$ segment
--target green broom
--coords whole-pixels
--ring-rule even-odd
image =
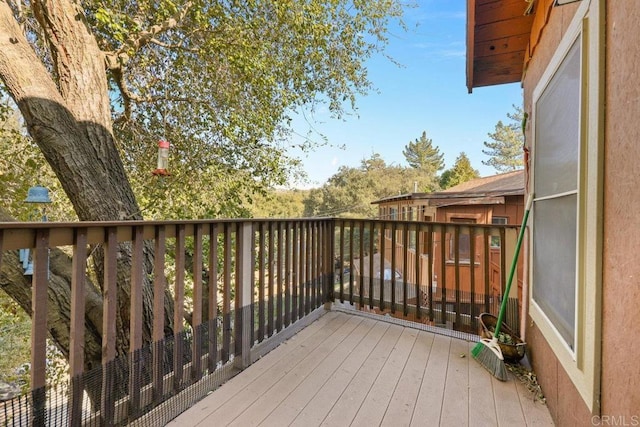
[[[517,262],[526,226],[533,199],[533,195],[529,193],[521,228],[519,233],[513,258],[506,286],[495,327],[493,334],[493,338],[489,339],[484,338],[479,341],[471,351],[473,357],[493,375],[499,380],[503,381],[507,381],[507,372],[501,349],[498,343],[498,338],[506,310],[507,301],[514,275],[517,266]]]

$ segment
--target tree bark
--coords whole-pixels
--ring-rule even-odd
[[[90,31],[79,3],[68,0],[34,0],[31,5],[51,49],[54,71],[50,73],[36,54],[22,32],[7,2],[0,0],[0,77],[22,113],[29,132],[58,177],[80,220],[93,221],[126,220],[143,219],[120,158],[113,132],[104,55]],[[130,310],[130,287],[131,243],[123,243],[118,247],[117,296],[117,355],[124,355],[128,350]],[[153,249],[147,242],[144,247],[144,271],[143,296],[145,302],[152,301]],[[70,275],[60,277],[59,286],[69,288],[60,292],[65,298],[51,299],[52,311],[58,311],[68,318],[68,307],[64,301],[70,293]],[[171,332],[173,304],[169,291],[165,288],[165,332]],[[30,313],[30,293],[24,296],[13,286],[4,289]],[[102,250],[95,250],[93,259],[99,288],[102,289],[103,271]],[[143,334],[147,343],[151,338],[152,313],[150,304],[145,304]],[[68,342],[52,320],[51,331],[65,354],[69,353]],[[16,272],[7,271],[6,276],[17,280]],[[101,326],[93,325],[96,332],[100,334]]]

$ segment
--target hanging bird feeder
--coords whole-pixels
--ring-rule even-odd
[[[152,173],[153,175],[158,176],[169,176],[170,174],[168,171],[168,164],[170,143],[165,140],[158,140],[158,150],[157,167]]]
[[[52,203],[52,202],[49,196],[49,190],[45,187],[38,185],[28,188],[27,198],[24,201],[25,203],[34,204],[38,216],[41,216],[41,221],[46,222],[47,220],[46,209],[46,205]],[[33,260],[30,253],[30,249],[20,249],[19,256],[23,266],[25,276],[33,276]],[[49,262],[47,258],[47,266]]]

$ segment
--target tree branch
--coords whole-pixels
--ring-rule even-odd
[[[185,50],[189,52],[198,52],[198,49],[194,48],[189,48],[179,44],[175,44],[165,43],[155,38],[151,38],[149,41],[150,44],[155,44],[155,45],[169,49],[180,49]]]
[[[105,61],[107,69],[110,70],[118,88],[123,97],[124,113],[116,122],[121,122],[130,120],[132,111],[131,102],[143,103],[141,102],[152,102],[169,99],[165,97],[144,97],[137,94],[132,91],[126,81],[124,74],[124,67],[128,62],[131,57],[143,47],[149,44],[153,44],[165,48],[172,49],[179,48],[187,50],[191,52],[197,52],[197,49],[188,48],[177,44],[164,43],[155,37],[175,27],[184,19],[192,5],[189,1],[181,10],[177,11],[174,15],[163,22],[152,26],[147,30],[141,31],[129,37],[122,45],[119,49],[109,52],[105,52]],[[172,99],[175,101],[188,101],[188,99]]]
[[[120,48],[115,51],[106,53],[107,57],[107,67],[112,70],[115,67],[121,67],[127,63],[124,61],[137,52],[143,47],[150,43],[155,43],[160,45],[156,38],[156,36],[178,26],[186,16],[192,6],[192,2],[187,2],[183,7],[172,16],[160,23],[152,26],[147,30],[140,31],[132,35],[126,39]]]

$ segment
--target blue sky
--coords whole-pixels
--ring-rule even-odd
[[[319,187],[343,165],[357,167],[363,158],[369,158],[372,153],[379,153],[388,164],[407,165],[402,152],[409,142],[419,138],[423,130],[445,156],[446,168],[450,168],[461,151],[466,152],[475,168],[484,176],[496,174],[495,169],[481,164],[489,158],[482,153],[483,145],[499,120],[507,120],[506,114],[513,111],[512,104],[522,104],[522,91],[519,83],[474,89],[469,95],[466,87],[465,34],[465,0],[417,0],[418,6],[406,10],[405,21],[410,29],[406,32],[393,28],[386,52],[403,66],[399,67],[380,55],[368,61],[369,78],[378,90],[358,99],[356,113],[339,120],[330,118],[326,111],[315,112],[313,127],[327,137],[328,144],[309,153],[290,152],[302,159],[309,182],[296,187]],[[294,120],[295,133],[306,135],[310,125],[303,120]],[[322,141],[317,135],[311,139]]]

